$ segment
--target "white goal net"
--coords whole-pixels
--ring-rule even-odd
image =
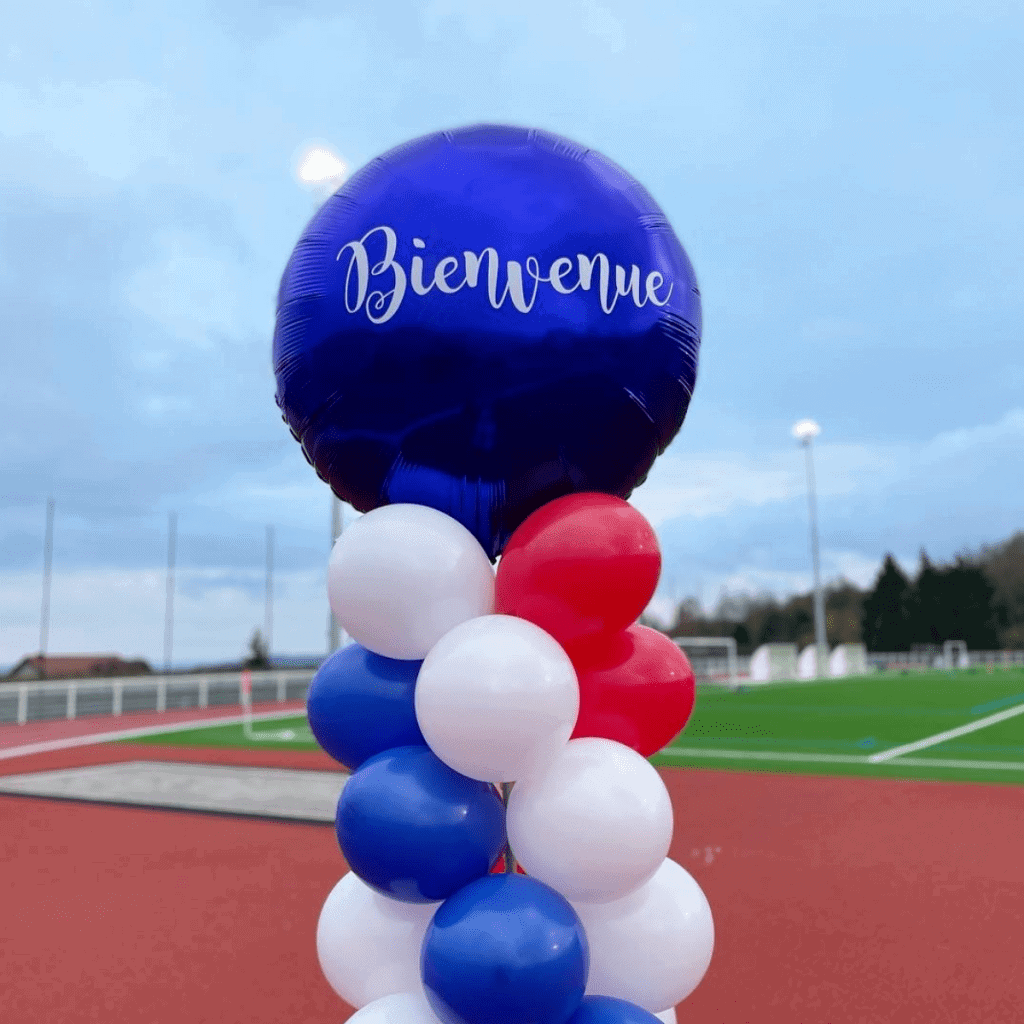
[[[736,689],[739,685],[739,676],[736,640],[730,637],[675,637],[674,640],[687,656],[693,668],[697,683],[723,685]]]

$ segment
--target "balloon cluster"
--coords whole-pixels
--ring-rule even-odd
[[[318,929],[318,954],[327,979],[366,1024],[646,1024],[695,988],[710,962],[714,931],[706,898],[687,872],[667,858],[674,823],[667,788],[646,758],[683,728],[693,707],[694,679],[686,658],[666,637],[635,623],[656,589],[661,559],[652,528],[626,501],[683,423],[695,382],[701,327],[700,295],[689,259],[656,202],[636,180],[599,153],[548,132],[480,124],[415,139],[370,162],[324,204],[297,243],[280,282],[273,352],[278,406],[308,461],[338,496],[365,514],[339,539],[331,555],[328,590],[334,617],[356,642],[325,661],[307,698],[310,725],[322,748],[352,772],[339,801],[335,829],[350,868],[325,902]]]
[[[685,999],[707,970],[714,941],[710,908],[696,881],[667,855],[673,831],[672,805],[659,773],[645,759],[684,727],[694,704],[694,676],[685,655],[663,635],[635,623],[657,584],[661,558],[652,528],[629,504],[613,496],[587,493],[560,498],[533,513],[512,536],[495,574],[483,549],[463,526],[438,511],[419,505],[386,506],[361,517],[336,543],[327,573],[331,611],[356,642],[332,655],[317,673],[307,698],[310,727],[323,749],[353,772],[339,800],[335,830],[350,870],[324,904],[318,931],[318,952],[325,976],[340,996],[374,1020],[384,1021],[391,996],[413,999],[398,1019],[449,1024],[637,1024]],[[495,784],[511,784],[506,806]],[[524,874],[511,872],[513,854]]]

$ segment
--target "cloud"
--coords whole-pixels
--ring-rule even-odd
[[[1012,408],[997,422],[942,432],[925,445],[921,453],[921,462],[926,465],[932,465],[955,459],[976,450],[1003,446],[1007,444],[1019,451],[1024,440],[1024,408]]]
[[[113,79],[97,82],[42,82],[30,87],[0,80],[0,136],[24,139],[43,138],[55,150],[73,158],[87,175],[117,183],[131,179],[151,158],[168,156],[169,106],[166,96],[152,84],[132,79]],[[37,181],[36,172],[49,181],[50,175],[38,160],[10,164],[5,175],[19,174],[22,181]],[[64,194],[75,193],[81,187],[82,173],[62,176]]]
[[[715,456],[686,454],[671,449],[658,459],[646,482],[634,492],[630,500],[657,527],[678,518],[703,519],[724,516],[738,507],[757,508],[807,495],[807,480],[803,457],[799,449],[792,448],[788,453],[776,452],[762,459],[739,453],[725,453]],[[822,444],[815,447],[817,493],[824,498],[852,493],[868,481],[876,485],[895,470],[896,460],[892,449],[852,444]]]
[[[158,571],[93,569],[55,573],[52,586],[49,649],[53,653],[83,653],[111,651],[130,657],[145,657],[155,668],[163,664],[165,607],[165,575]],[[253,629],[264,627],[264,587],[261,573],[244,576],[208,570],[178,570],[174,606],[173,659],[178,666],[209,660],[234,660],[245,656]],[[277,653],[306,653],[326,650],[328,611],[326,596],[325,569],[276,574],[272,649]],[[0,573],[0,617],[5,625],[0,635],[0,664],[10,665],[39,649],[41,578],[31,573]],[[29,593],[37,597],[30,603],[24,600]]]

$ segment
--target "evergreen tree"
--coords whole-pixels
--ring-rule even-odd
[[[993,609],[995,613],[999,648],[1017,650],[1024,649],[1024,532],[1019,532],[1001,544],[983,550],[980,557],[981,564],[987,577],[993,586]]]
[[[862,633],[864,641],[870,651],[877,652],[908,651],[911,643],[908,619],[908,597],[910,590],[909,580],[891,554],[887,554],[873,589],[864,599],[862,625]]]
[[[907,602],[910,645],[940,646],[947,637],[950,616],[945,604],[945,583],[942,570],[936,567],[922,548],[920,559],[920,569],[908,592]]]
[[[268,646],[258,627],[253,633],[250,639],[249,646],[250,655],[245,662],[245,667],[252,669],[264,669],[270,667],[269,653]]]
[[[997,618],[993,602],[994,588],[979,565],[972,560],[961,556],[943,574],[943,607],[948,616],[943,639],[961,639],[972,650],[993,650],[998,645]]]

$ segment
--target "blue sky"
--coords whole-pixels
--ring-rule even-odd
[[[110,650],[162,660],[167,512],[180,514],[175,661],[239,656],[263,615],[265,525],[277,530],[274,649],[315,652],[325,645],[329,498],[281,422],[275,404],[269,349],[278,277],[315,202],[293,180],[296,155],[314,139],[330,143],[354,168],[401,141],[436,129],[487,120],[548,128],[601,150],[641,180],[664,208],[693,260],[704,297],[705,333],[696,395],[682,432],[633,499],[658,527],[666,560],[660,602],[696,593],[712,604],[722,589],[790,592],[810,584],[803,458],[788,429],[806,415],[824,426],[816,448],[825,574],[869,582],[886,550],[913,566],[922,544],[935,558],[999,539],[1024,526],[1024,273],[1024,91],[1014,42],[1024,36],[1024,9],[1010,2],[848,5],[525,0],[511,7],[472,0],[246,3],[235,0],[139,4],[42,0],[7,13],[0,49],[0,403],[0,665],[38,649],[45,498],[57,499],[50,650]]]

